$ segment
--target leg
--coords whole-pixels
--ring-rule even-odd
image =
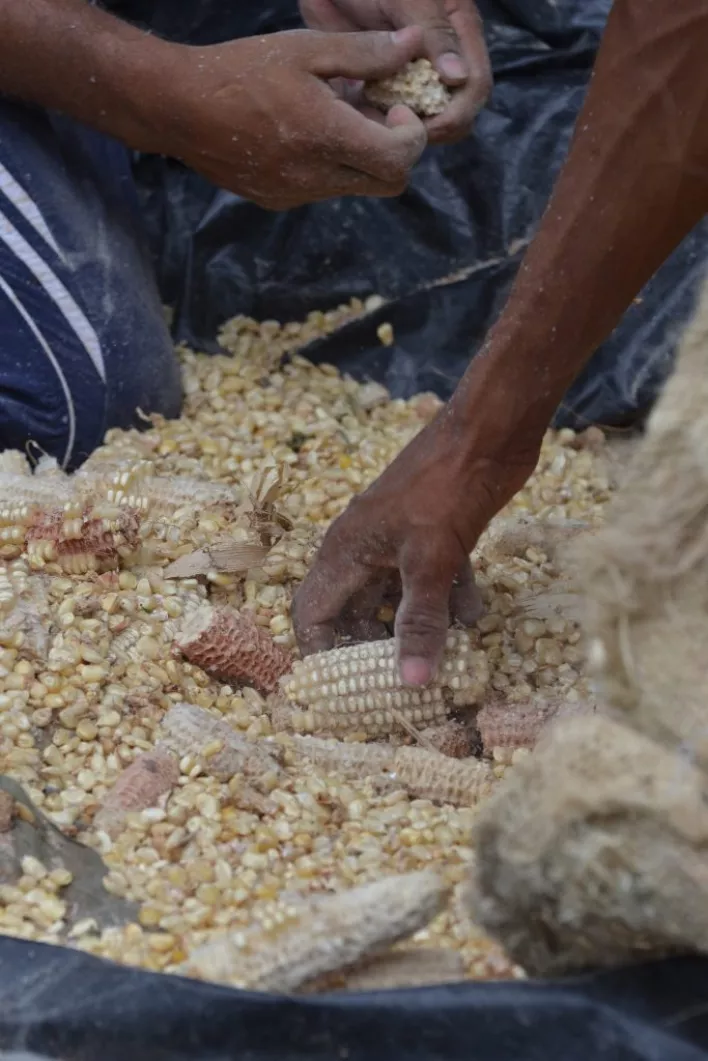
[[[4,100],[0,104],[0,448],[24,449],[33,442],[68,469],[74,469],[101,443],[107,428],[141,426],[140,412],[158,412],[168,417],[178,415],[181,397],[179,371],[143,240],[128,151],[117,144],[64,118]]]

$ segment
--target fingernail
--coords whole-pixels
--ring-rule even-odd
[[[468,72],[464,62],[459,55],[453,52],[447,52],[440,56],[436,64],[441,75],[452,80],[462,80],[466,79]]]
[[[404,684],[414,686],[426,685],[431,680],[433,668],[428,660],[417,657],[410,657],[401,661],[401,678]]]

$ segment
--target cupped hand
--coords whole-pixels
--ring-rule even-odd
[[[286,209],[338,196],[396,196],[405,189],[411,169],[426,147],[427,135],[422,122],[406,107],[393,108],[384,125],[373,121],[339,97],[332,85],[335,79],[369,79],[389,76],[402,68],[420,49],[421,33],[413,29],[399,34],[385,31],[345,34],[301,30],[245,39],[202,48],[174,46],[167,83],[160,84],[160,152],[180,159],[216,184],[269,209]]]
[[[460,424],[453,409],[447,407],[401,453],[372,486],[354,500],[329,529],[314,564],[295,597],[293,607],[295,631],[303,655],[332,648],[339,624],[355,623],[375,636],[373,617],[382,597],[400,576],[401,598],[394,622],[401,677],[405,684],[424,685],[431,679],[440,660],[451,617],[469,626],[481,615],[481,603],[468,557],[489,521],[523,485],[536,466],[545,424],[523,437],[500,427],[468,429]]]
[[[492,84],[491,69],[480,18],[474,0],[300,0],[301,10],[306,23],[314,29],[335,32],[340,31],[381,30],[417,27],[422,33],[422,47],[418,56],[429,58],[446,84],[456,89],[452,101],[443,113],[425,122],[430,143],[454,142],[469,134],[473,121],[489,95]]]

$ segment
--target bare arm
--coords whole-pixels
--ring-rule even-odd
[[[615,0],[567,161],[535,239],[528,251],[503,314],[489,337],[483,357],[473,363],[451,404],[469,421],[478,417],[479,386],[503,388],[508,402],[510,379],[518,380],[514,414],[517,430],[527,421],[545,428],[570,384],[602,341],[610,334],[637,293],[708,209],[708,8],[702,0]]]
[[[0,0],[0,92],[64,113],[126,142],[132,147],[150,150],[158,135],[159,101],[155,99],[156,72],[167,68],[171,55],[171,46],[90,5],[83,0]]]
[[[362,80],[388,76],[401,68],[420,48],[420,32],[413,30],[396,39],[389,33],[330,34],[302,31],[250,38],[202,48],[171,43],[147,34],[80,0],[0,0],[0,92],[56,110],[124,141],[130,148],[177,157],[218,184],[265,206],[278,209],[341,195],[398,195],[405,187],[410,169],[426,145],[426,130],[407,108],[394,108],[384,126],[369,120],[337,98],[328,83],[337,76]]]
[[[426,683],[442,651],[450,612],[468,623],[478,609],[468,556],[488,522],[525,482],[535,466],[544,432],[567,388],[652,274],[708,209],[708,8],[703,0],[616,0],[605,31],[592,80],[566,163],[536,237],[525,258],[502,315],[447,406],[331,528],[313,568],[295,600],[296,630],[304,653],[329,647],[343,610],[355,615],[373,600],[371,589],[391,574],[400,575],[403,593],[396,620],[402,675],[413,684]]]

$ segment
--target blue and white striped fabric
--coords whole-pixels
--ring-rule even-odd
[[[68,471],[78,466],[102,440],[108,427],[141,426],[140,412],[177,416],[181,398],[179,373],[142,236],[137,197],[126,148],[65,118],[0,98],[0,448],[25,449],[33,443],[56,458]]]

